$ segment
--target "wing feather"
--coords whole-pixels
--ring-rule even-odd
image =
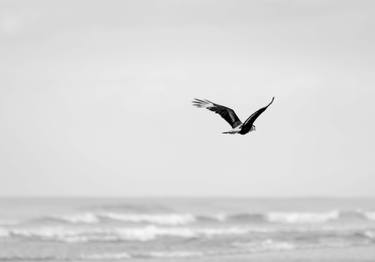
[[[217,104],[214,103],[208,100],[194,99],[193,101],[193,105],[200,108],[205,108],[218,114],[224,119],[234,128],[242,124],[242,123],[236,114],[233,109]]]
[[[246,129],[250,130],[256,119],[272,104],[274,100],[274,97],[273,97],[270,103],[266,106],[262,108],[261,108],[255,112],[244,122],[243,127],[243,131],[248,130]]]

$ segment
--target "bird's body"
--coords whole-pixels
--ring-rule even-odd
[[[248,133],[256,130],[256,128],[253,124],[249,129],[243,126],[245,125],[242,124],[228,131],[222,132],[224,134],[239,134],[244,135]]]
[[[228,131],[222,132],[224,134],[237,134],[241,132],[242,124]]]
[[[233,109],[214,103],[208,100],[203,100],[197,99],[193,100],[193,105],[201,108],[205,108],[218,114],[223,118],[231,125],[232,128],[233,129],[222,133],[225,134],[239,134],[244,135],[252,131],[255,131],[256,129],[254,125],[255,120],[274,102],[274,96],[270,103],[266,106],[254,112],[243,124],[240,120],[236,114]]]

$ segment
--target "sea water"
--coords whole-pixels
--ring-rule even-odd
[[[375,246],[375,199],[254,199],[220,198],[203,199],[193,198],[115,199],[74,199],[42,198],[36,199],[14,198],[0,200],[0,261],[128,261],[140,259],[152,260],[169,259],[174,261],[191,258],[196,261],[209,257],[244,255],[262,252],[293,252],[300,249],[329,248],[346,248],[356,246]]]

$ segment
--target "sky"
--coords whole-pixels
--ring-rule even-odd
[[[196,0],[54,1],[0,0],[0,196],[87,196],[110,197],[183,196],[201,197],[222,196],[245,197],[342,197],[375,196],[375,126],[374,119],[375,21],[373,1],[268,0],[252,1]],[[256,131],[245,136],[222,135],[231,127],[217,115],[207,110],[191,107],[192,98],[204,98],[234,108],[242,120],[269,102],[274,95],[276,101],[255,121]]]

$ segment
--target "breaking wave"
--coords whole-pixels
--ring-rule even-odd
[[[296,245],[292,243],[279,241],[275,241],[271,239],[267,239],[259,243],[255,242],[237,242],[233,243],[233,246],[238,247],[244,249],[249,252],[253,253],[254,252],[277,251],[288,251],[296,249]]]
[[[13,255],[7,256],[0,256],[0,261],[53,261],[55,260],[70,261],[74,260],[83,261],[87,260],[92,261],[99,261],[108,260],[112,261],[117,260],[121,260],[135,258],[169,258],[167,259],[176,258],[187,258],[200,257],[204,255],[202,252],[188,251],[152,251],[154,252],[137,253],[131,254],[126,252],[110,253],[104,253],[84,254],[74,257],[54,256],[42,255],[32,256],[28,255],[24,256]]]
[[[69,224],[94,224],[110,222],[119,222],[133,224],[147,224],[164,225],[173,226],[184,225],[196,222],[196,217],[191,214],[147,214],[125,213],[106,212],[98,213],[93,213],[88,212],[84,213],[80,213],[67,215],[62,215],[48,216],[30,220],[25,222],[37,224],[54,224],[58,223]]]
[[[159,227],[151,225],[150,226],[134,228],[72,228],[58,227],[43,227],[23,229],[0,229],[0,237],[11,237],[35,240],[72,242],[107,241],[149,241],[164,237],[182,238],[184,239],[191,238],[210,237],[224,235],[235,235],[246,234],[250,231],[245,228],[236,227],[222,228],[198,228],[176,227]]]
[[[267,215],[267,219],[269,222],[288,223],[322,223],[330,221],[339,219],[340,215],[341,214],[337,211],[330,211],[332,212],[312,213],[282,212],[278,212],[270,213]]]
[[[68,223],[79,224],[81,223],[86,224],[93,224],[98,223],[100,222],[100,218],[96,215],[92,213],[83,213],[81,214],[77,214],[60,216],[50,217],[51,220],[59,220],[64,221]]]
[[[263,223],[300,224],[309,224],[324,223],[343,220],[354,219],[368,221],[375,221],[375,211],[363,211],[359,210],[351,211],[343,211],[333,210],[325,212],[278,212],[256,213],[213,214],[207,215],[199,215],[188,213],[133,213],[109,212],[101,212],[97,213],[91,212],[78,213],[74,214],[49,216],[33,219],[29,221],[23,221],[23,223],[44,225],[45,224],[84,224],[93,225],[103,223],[140,224],[166,226],[183,226],[191,224],[208,223],[258,224]],[[20,224],[22,222],[6,221],[0,222],[0,226],[10,226]]]
[[[375,222],[375,211],[371,212],[364,212],[366,218],[370,220],[374,220]]]
[[[52,241],[72,243],[81,242],[126,242],[130,241],[137,242],[144,242],[157,240],[167,238],[185,240],[209,239],[238,237],[253,238],[257,236],[264,236],[269,235],[281,237],[286,234],[293,238],[300,240],[304,239],[307,241],[323,238],[352,239],[367,241],[375,241],[375,232],[371,229],[344,230],[310,229],[271,229],[242,227],[238,226],[216,227],[162,227],[151,225],[141,227],[124,227],[108,228],[92,227],[75,228],[59,226],[49,226],[30,228],[20,228],[14,229],[4,228],[0,228],[0,238],[14,238],[29,241],[35,240],[42,241]]]
[[[129,254],[125,252],[120,252],[122,253],[105,253],[85,255],[81,255],[80,258],[82,260],[119,260],[131,258],[133,257]]]
[[[358,210],[350,211],[345,211],[331,210],[333,211],[321,212],[269,212],[264,214],[260,213],[246,213],[230,215],[226,217],[226,221],[246,222],[259,223],[273,223],[296,224],[307,224],[324,223],[343,220],[354,219],[362,220],[375,221],[375,212]]]
[[[373,241],[375,241],[375,231],[368,230],[364,232],[363,235]]]
[[[176,251],[162,252],[159,251],[155,252],[150,252],[149,255],[150,257],[157,258],[185,258],[200,257],[204,255],[202,252],[184,251]]]
[[[124,222],[137,223],[148,223],[162,225],[170,225],[174,226],[179,225],[183,225],[195,222],[196,219],[194,215],[190,214],[133,214],[111,213],[106,213],[100,215],[101,218],[105,218]]]

